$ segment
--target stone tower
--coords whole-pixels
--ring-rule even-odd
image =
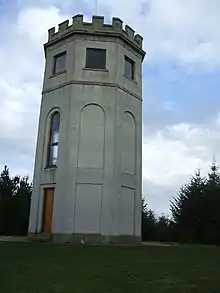
[[[126,25],[123,31],[121,19],[112,18],[112,24],[104,24],[104,17],[92,16],[92,23],[83,22],[83,15],[75,15],[70,26],[68,20],[60,24],[57,33],[53,27],[48,32],[48,40],[44,47],[46,60],[42,96],[37,142],[29,227],[29,235],[36,238],[38,234],[50,236],[54,241],[77,241],[110,243],[117,242],[139,241],[141,236],[142,145],[142,62],[146,53],[142,50],[142,37],[134,33],[133,29]]]

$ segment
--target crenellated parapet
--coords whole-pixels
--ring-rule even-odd
[[[123,22],[119,18],[113,17],[111,24],[104,24],[104,16],[92,16],[92,22],[83,22],[83,15],[79,14],[72,17],[72,23],[73,24],[69,25],[69,19],[63,22],[58,25],[58,29],[57,33],[54,27],[48,30],[48,43],[50,43],[72,34],[76,33],[87,34],[91,34],[116,36],[121,37],[134,45],[138,48],[142,50],[142,46],[143,38],[139,34],[135,34],[135,32],[132,28],[125,24],[125,29],[123,29]]]

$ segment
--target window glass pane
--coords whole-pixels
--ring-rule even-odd
[[[58,145],[52,145],[50,148],[50,152],[49,165],[55,165],[57,164],[58,150]]]
[[[53,131],[51,137],[51,143],[58,143],[59,141],[59,131]]]
[[[106,50],[104,49],[97,49],[87,48],[86,53],[86,66],[87,68],[104,69],[106,68]]]
[[[56,113],[52,115],[52,129],[54,130],[58,130],[59,129],[60,119],[60,115],[57,111]]]
[[[50,139],[49,143],[50,143],[49,149],[48,160],[48,165],[56,165],[57,161],[58,148],[59,136],[60,117],[60,113],[58,112],[57,112],[52,115],[51,120]]]
[[[125,76],[131,79],[134,79],[134,62],[128,58],[126,56],[125,59],[125,65],[124,72]]]
[[[66,70],[66,53],[67,52],[63,53],[54,57],[55,59],[54,69],[54,73],[56,73]]]
[[[59,141],[59,131],[60,119],[60,115],[58,112],[54,114],[51,119],[51,142],[54,143]]]

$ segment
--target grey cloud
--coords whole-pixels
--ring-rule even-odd
[[[146,199],[147,204],[150,209],[154,210],[157,216],[161,215],[163,213],[171,215],[170,210],[170,199],[171,201],[173,197],[175,197],[180,187],[177,183],[172,186],[158,185],[154,184],[145,178],[143,181],[143,195]]]

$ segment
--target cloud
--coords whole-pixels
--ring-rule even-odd
[[[167,215],[171,216],[170,209],[170,200],[172,200],[172,197],[176,195],[176,191],[174,187],[173,186],[163,185],[158,185],[153,183],[145,178],[143,178],[143,193],[147,201],[146,200],[148,207],[149,208],[154,211],[157,216],[160,216],[163,212]]]
[[[0,126],[0,159],[1,165],[7,164],[12,167],[12,173],[15,170],[20,170],[22,175],[28,174],[32,177],[36,138],[40,105],[43,74],[44,60],[43,43],[46,41],[48,28],[52,27],[54,23],[58,23],[67,17],[61,14],[59,10],[55,7],[51,7],[47,9],[35,8],[29,8],[22,10],[13,23],[8,23],[7,32],[11,35],[7,42],[2,42],[0,49],[0,62],[1,66],[0,79],[1,105]],[[4,31],[1,31],[3,38]]]
[[[220,33],[217,29],[220,21],[218,17],[220,2],[215,0],[210,3],[203,0],[167,0],[129,1],[129,5],[125,0],[99,0],[99,14],[105,14],[108,22],[112,16],[118,16],[126,23],[135,28],[137,32],[144,36],[144,46],[148,53],[145,63],[144,80],[144,114],[143,163],[143,193],[148,199],[149,205],[159,213],[169,209],[169,200],[194,171],[199,167],[206,173],[214,152],[218,160],[220,156],[219,147],[220,116],[213,117],[218,111],[216,102],[215,107],[204,103],[204,111],[199,119],[195,120],[196,114],[192,102],[197,93],[200,107],[203,102],[199,94],[193,90],[188,79],[192,78],[191,73],[196,74],[219,67],[220,59],[218,50],[220,43]],[[0,32],[5,41],[1,43],[0,52],[0,91],[1,95],[0,136],[0,167],[7,163],[11,168],[13,174],[28,174],[32,176],[41,94],[44,64],[43,44],[47,37],[47,30],[78,12],[84,12],[86,21],[90,12],[94,11],[94,1],[85,1],[80,4],[69,1],[45,1],[20,1],[22,8],[12,22],[0,21]],[[191,104],[193,120],[181,113],[186,106],[186,95]],[[208,95],[213,85],[204,78],[203,83],[196,86],[205,92],[204,82],[207,82]],[[185,71],[184,75],[178,71],[179,66]],[[185,112],[190,113],[188,106]],[[181,96],[178,92],[185,92]],[[208,111],[213,114],[207,115]]]
[[[150,206],[158,213],[169,209],[169,200],[175,196],[181,186],[188,181],[190,176],[193,175],[196,169],[200,168],[202,176],[206,176],[211,164],[213,156],[214,154],[218,162],[220,157],[220,151],[219,147],[220,141],[220,115],[218,115],[205,126],[199,125],[192,125],[184,123],[168,126],[161,130],[159,130],[149,137],[144,137],[143,144],[143,194],[147,199]]]
[[[197,68],[205,70],[211,70],[215,68],[219,68],[220,62],[219,48],[220,46],[220,32],[218,29],[220,22],[219,14],[220,4],[219,0],[214,0],[210,2],[203,0],[188,0],[184,1],[180,0],[142,0],[130,1],[128,6],[127,1],[123,0],[119,1],[115,0],[99,0],[100,9],[99,13],[105,14],[108,9],[108,14],[121,17],[124,21],[134,27],[138,32],[144,36],[144,46],[148,53],[147,62],[151,62],[156,64],[160,63],[165,65],[170,62],[176,62],[186,69],[193,70]],[[87,0],[87,3],[92,9],[93,1]]]
[[[220,33],[218,27],[220,23],[219,14],[220,5],[218,0],[214,0],[210,3],[204,0],[188,0],[184,1],[180,0],[136,0],[138,1],[130,0],[128,6],[126,0],[98,0],[98,14],[104,14],[109,22],[112,16],[118,16],[126,23],[134,27],[137,32],[143,35],[144,39],[144,47],[147,51],[146,63],[156,64],[160,64],[161,68],[172,62],[177,63],[185,69],[191,71],[198,70],[211,70],[219,68],[220,62],[219,48],[220,44]],[[70,10],[74,13],[84,12],[87,16],[92,13],[96,14],[95,1],[85,0],[80,5],[71,1],[51,0],[45,3],[44,1],[32,2],[40,6],[45,6],[41,10],[43,21],[38,24],[39,27],[34,32],[39,35],[45,27],[49,28],[53,19],[53,25],[59,23],[60,19],[60,11],[65,12],[70,19],[71,15]],[[37,9],[28,7],[28,15],[26,11],[26,23],[28,21],[33,29],[37,26],[38,13],[36,18],[30,18],[31,14],[36,13]],[[48,17],[48,22],[45,17],[46,13]],[[38,38],[34,37],[35,41]]]
[[[39,47],[39,45],[43,43],[42,42],[46,41],[46,38],[48,29],[54,26],[58,26],[58,24],[65,20],[68,16],[64,15],[62,15],[60,11],[57,7],[53,6],[50,7],[46,9],[40,8],[27,8],[21,11],[18,18],[19,34],[20,36],[24,35],[28,37],[34,47],[34,43],[35,44]]]

